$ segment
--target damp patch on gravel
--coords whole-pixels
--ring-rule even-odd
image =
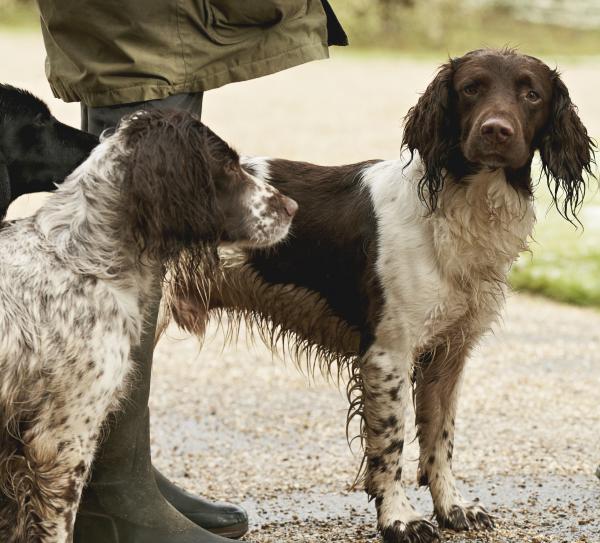
[[[596,542],[600,540],[600,519],[597,513],[600,496],[600,483],[595,478],[578,476],[543,478],[503,477],[474,484],[461,484],[466,496],[477,496],[495,516],[496,530],[469,534],[460,534],[444,531],[445,540],[452,541],[513,543],[524,541],[536,543],[555,542]],[[336,494],[322,494],[307,492],[299,492],[264,501],[247,500],[242,503],[253,519],[252,530],[244,540],[260,543],[289,542],[349,541],[367,543],[379,541],[375,528],[375,508],[367,500],[363,492]],[[408,487],[408,494],[413,504],[422,511],[432,511],[432,506],[427,490]]]

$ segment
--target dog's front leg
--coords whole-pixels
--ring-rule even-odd
[[[410,395],[409,374],[411,363],[411,356],[407,353],[389,350],[376,343],[369,350],[361,362],[361,376],[363,384],[367,466],[366,489],[370,498],[375,500],[378,518],[378,526],[386,543],[429,543],[439,540],[438,531],[431,523],[418,514],[409,502],[401,482],[402,468],[402,456],[405,434],[405,412]]]
[[[481,504],[467,502],[458,490],[452,470],[452,459],[454,444],[455,418],[457,409],[460,378],[470,347],[470,341],[460,336],[458,341],[449,341],[442,346],[424,353],[420,356],[415,369],[416,389],[416,418],[420,450],[418,479],[421,486],[429,485],[434,505],[435,514],[440,526],[458,530],[467,530],[493,527],[492,518]]]

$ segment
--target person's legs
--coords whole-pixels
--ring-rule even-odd
[[[185,93],[172,95],[162,99],[103,107],[91,107],[81,104],[81,129],[98,136],[106,129],[115,128],[119,121],[125,116],[142,109],[178,109],[188,111],[200,117],[202,111],[203,93],[199,92],[197,93]]]
[[[154,339],[160,296],[160,284],[155,287],[157,301],[151,308],[142,337],[140,346],[131,352],[134,363],[134,376],[128,397],[123,402],[123,409],[111,417],[107,424],[108,434],[102,441],[93,466],[91,479],[83,494],[75,525],[74,543],[218,543],[229,541],[211,533],[203,528],[231,537],[241,537],[247,530],[247,515],[241,508],[228,504],[212,503],[188,494],[174,485],[152,467],[150,453],[148,400],[149,396]],[[123,116],[142,108],[167,108],[184,109],[200,115],[203,94],[181,94],[162,99],[143,103],[97,108],[82,107],[82,128],[97,135],[106,129],[114,127]]]

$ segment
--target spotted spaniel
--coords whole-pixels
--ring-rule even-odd
[[[324,362],[348,363],[352,371],[349,384],[350,416],[361,416],[366,458],[366,491],[376,505],[379,529],[386,543],[427,543],[439,540],[438,527],[463,530],[493,527],[493,519],[480,503],[466,502],[457,488],[451,468],[459,384],[467,356],[496,318],[503,304],[507,274],[512,263],[526,247],[535,221],[531,167],[535,150],[539,151],[543,171],[560,212],[573,221],[585,191],[585,180],[592,166],[594,148],[558,73],[535,58],[512,51],[478,50],[447,62],[406,117],[403,145],[406,150],[399,160],[365,162],[346,166],[328,167],[276,159],[246,158],[243,167],[300,203],[289,241],[270,250],[250,249],[228,265],[224,281],[213,286],[210,309],[240,315],[258,324],[260,333],[270,339],[292,334],[296,351],[311,350]],[[420,449],[418,482],[430,488],[438,528],[409,504],[402,483],[402,457],[405,435],[404,413],[413,392]],[[201,336],[208,318],[191,278],[170,286],[168,313],[183,327]]]
[[[215,247],[220,242],[256,249],[279,241],[286,235],[297,204],[260,179],[242,170],[236,153],[187,112],[140,112],[125,119],[114,134],[104,139],[33,216],[4,226],[0,232],[0,536],[2,543],[65,543],[72,540],[73,523],[83,485],[93,457],[100,427],[109,410],[116,409],[130,369],[130,349],[138,343],[146,308],[156,293],[152,287],[168,266],[170,280],[176,284],[181,274],[200,273],[207,277],[216,272]]]

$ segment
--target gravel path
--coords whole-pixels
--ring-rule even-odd
[[[157,466],[185,487],[213,497],[243,502],[251,514],[253,526],[246,542],[376,542],[374,509],[361,492],[349,491],[360,460],[360,451],[350,452],[344,435],[346,399],[336,386],[318,377],[311,383],[292,366],[275,359],[260,345],[246,347],[244,329],[238,346],[224,346],[218,330],[201,350],[197,342],[172,330],[157,348],[151,403],[154,458]],[[600,542],[600,483],[592,476],[600,456],[600,410],[598,406],[600,382],[600,313],[574,308],[516,294],[509,299],[504,323],[477,351],[467,369],[457,426],[455,469],[468,495],[480,497],[500,518],[496,532],[471,537],[447,535],[447,541],[540,542]],[[332,164],[398,155],[402,116],[431,78],[437,62],[416,62],[405,59],[356,58],[336,53],[332,61],[315,63],[270,77],[217,90],[206,95],[204,120],[246,154],[265,154]],[[7,82],[23,86],[46,98],[59,118],[76,126],[79,106],[52,100],[43,73],[43,51],[39,35],[0,34],[0,71]],[[597,99],[600,61],[596,60],[561,65],[572,95],[592,135],[600,135],[600,103]],[[424,513],[432,513],[427,491],[414,488],[417,451],[413,442],[406,451],[411,466],[405,470],[409,492]],[[30,213],[43,198],[25,196],[10,210],[13,217]]]
[[[336,386],[318,377],[311,383],[290,364],[273,358],[262,345],[246,346],[244,329],[237,346],[223,346],[223,335],[217,330],[200,351],[198,343],[171,330],[170,338],[159,343],[152,395],[154,462],[186,487],[215,496],[243,501],[251,513],[254,528],[245,540],[259,542],[375,541],[374,510],[362,493],[348,490],[361,458],[357,448],[353,455],[346,444],[344,428],[346,401]],[[522,295],[513,295],[509,300],[504,322],[479,348],[467,368],[457,426],[455,470],[468,496],[478,497],[499,516],[499,528],[493,533],[470,538],[448,535],[449,541],[545,542],[600,541],[600,519],[597,515],[600,496],[600,482],[592,475],[600,455],[598,392],[600,385],[600,313],[569,307]],[[431,514],[432,506],[426,491],[415,489],[417,446],[412,442],[407,451],[406,482],[423,513]]]

